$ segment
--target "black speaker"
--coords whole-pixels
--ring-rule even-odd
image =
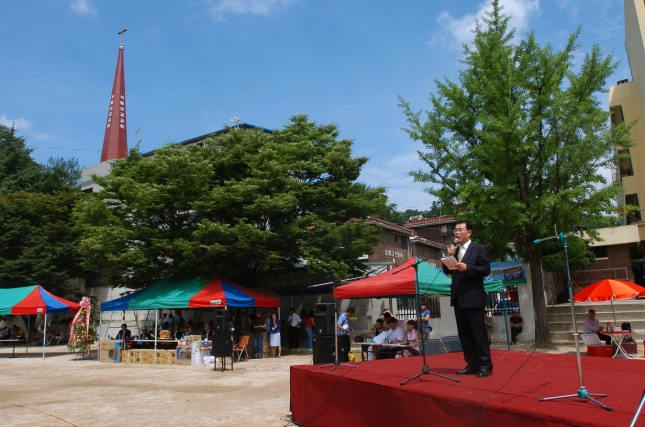
[[[335,303],[319,303],[315,305],[314,312],[314,318],[315,326],[313,330],[313,336],[331,336],[335,335],[335,318],[334,314],[335,310]]]
[[[331,363],[335,362],[335,336],[313,336],[313,364]]]
[[[233,327],[231,322],[229,320],[229,311],[225,309],[223,310],[216,310],[215,315],[213,333],[211,354],[216,357],[227,357],[232,355],[232,338],[231,336]]]

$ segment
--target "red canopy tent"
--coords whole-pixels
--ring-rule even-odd
[[[366,278],[347,285],[336,287],[333,292],[334,299],[369,298],[380,298],[386,296],[408,296],[417,294],[415,279],[415,268],[408,268],[416,263],[416,258],[412,257],[405,263],[398,267],[375,276]],[[399,271],[400,273],[394,274]]]

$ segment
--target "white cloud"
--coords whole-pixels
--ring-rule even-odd
[[[226,13],[247,14],[251,14],[268,15],[271,11],[277,7],[286,6],[295,0],[217,0],[214,5],[209,9],[214,19],[222,21]]]
[[[409,174],[411,170],[425,169],[415,150],[409,152],[400,154],[385,160],[381,158],[368,162],[362,170],[359,180],[372,187],[386,187],[389,201],[397,204],[397,209],[401,211],[408,209],[416,209],[423,210],[428,209],[435,198],[424,191],[428,184],[415,182]]]
[[[16,130],[20,131],[24,131],[30,129],[31,125],[30,121],[26,119],[22,118],[9,119],[6,115],[2,114],[0,117],[0,124],[10,128],[15,127]]]
[[[428,43],[431,45],[446,44],[452,45],[455,44],[460,45],[471,42],[473,38],[473,30],[475,30],[477,21],[481,22],[486,12],[490,12],[492,8],[490,1],[480,3],[476,12],[455,18],[447,12],[442,12],[436,20],[440,25],[440,30],[434,33]],[[529,20],[533,14],[540,13],[539,4],[540,0],[501,0],[500,2],[503,6],[502,13],[511,17],[509,24],[510,29],[515,28],[518,35],[522,35],[528,27]]]
[[[581,3],[579,0],[559,0],[558,5],[559,9],[565,12],[573,17],[577,17]]]
[[[97,8],[92,4],[92,0],[72,0],[70,4],[70,8],[77,14],[82,15],[95,16],[97,13]]]

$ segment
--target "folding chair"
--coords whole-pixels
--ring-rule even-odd
[[[455,352],[459,352],[463,351],[461,344],[459,340],[458,336],[445,336],[447,337],[442,337],[441,340],[443,344],[446,348],[449,354],[450,353]]]
[[[239,362],[243,352],[245,355],[246,360],[248,360],[248,355],[247,348],[249,340],[249,335],[245,335],[241,337],[239,341],[233,349],[233,354],[238,353],[239,353],[238,357],[237,362]]]
[[[446,351],[444,347],[439,339],[426,339],[424,342],[424,346],[426,354],[427,355],[446,353]]]

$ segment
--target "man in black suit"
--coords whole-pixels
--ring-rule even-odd
[[[493,367],[484,319],[486,296],[482,280],[490,274],[490,262],[487,248],[483,245],[477,244],[471,241],[472,225],[467,221],[461,220],[456,223],[454,232],[457,242],[457,246],[451,246],[448,250],[448,255],[457,258],[456,269],[452,270],[443,265],[444,273],[452,276],[451,293],[451,304],[454,308],[459,338],[464,352],[464,358],[467,364],[465,368],[456,372],[457,375],[476,375],[480,377],[489,377],[492,373]]]

